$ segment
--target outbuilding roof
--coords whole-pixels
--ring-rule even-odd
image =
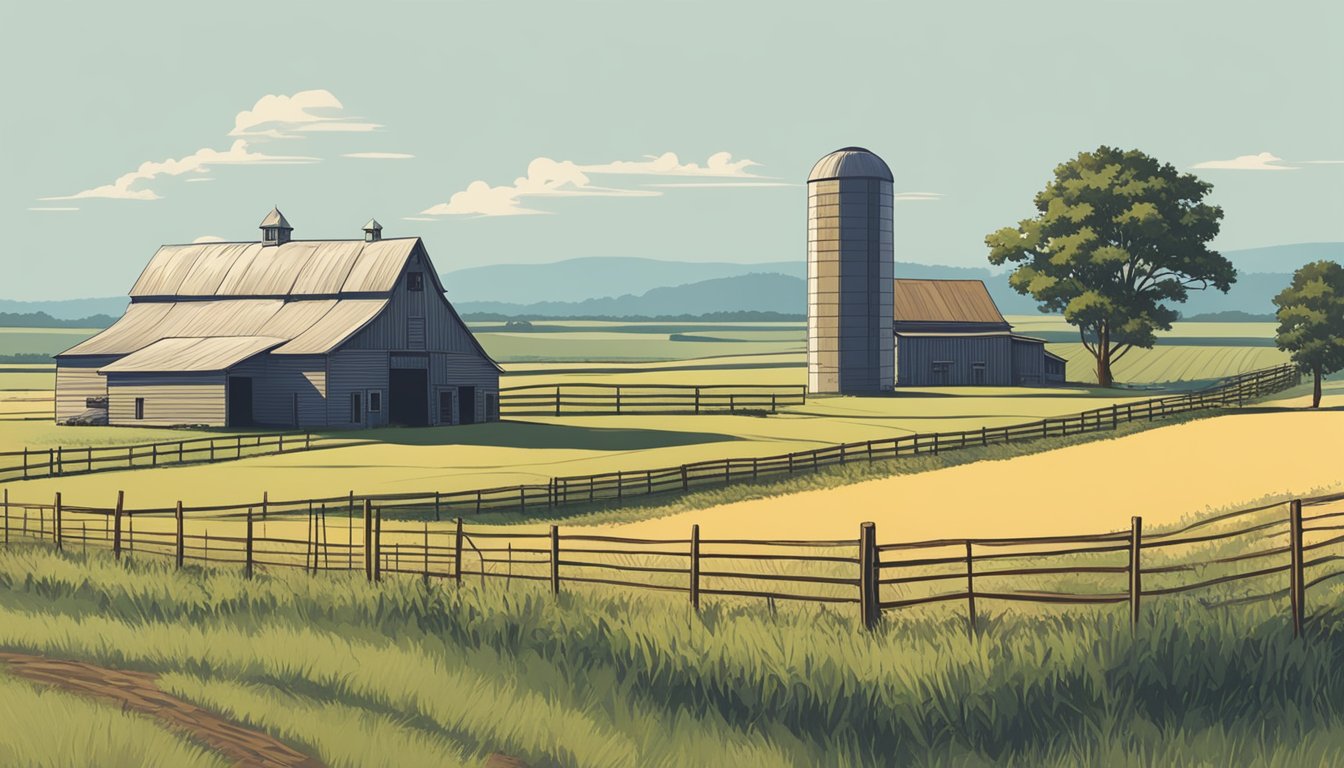
[[[99,369],[99,373],[197,373],[225,371],[250,358],[284,343],[286,339],[260,336],[214,336],[206,337],[165,338]]]
[[[893,296],[895,322],[966,323],[1008,325],[981,280],[895,279]]]

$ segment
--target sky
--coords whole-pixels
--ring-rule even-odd
[[[400,2],[0,3],[0,222],[8,236],[0,258],[0,298],[36,300],[123,295],[159,244],[210,238],[256,240],[261,218],[277,204],[303,239],[360,237],[363,223],[376,216],[388,236],[422,235],[439,270],[595,256],[747,262],[805,259],[805,177],[816,159],[839,146],[862,145],[883,156],[895,173],[897,260],[986,267],[985,234],[1032,214],[1031,201],[1058,163],[1101,144],[1140,149],[1210,182],[1226,216],[1216,245],[1224,250],[1344,239],[1344,3],[1106,0],[939,2]]]

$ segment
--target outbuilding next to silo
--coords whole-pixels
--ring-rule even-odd
[[[1044,340],[1015,333],[999,311],[983,282],[976,280],[926,280],[898,279],[894,282],[894,305],[893,328],[897,386],[1024,386],[1061,383],[1065,380],[1065,359],[1046,350]]]
[[[499,370],[451,306],[422,241],[417,237],[384,239],[377,221],[370,221],[359,240],[292,240],[292,226],[277,209],[263,220],[259,242],[216,242],[161,246],[132,289],[127,313],[108,329],[57,356],[56,418],[61,424],[73,420],[131,426],[258,426],[330,428],[471,423],[498,419]]]

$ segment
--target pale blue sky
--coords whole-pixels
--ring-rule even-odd
[[[0,221],[8,236],[0,261],[0,298],[45,299],[124,294],[157,245],[208,236],[255,240],[257,222],[278,203],[302,238],[355,237],[370,215],[383,222],[387,236],[421,234],[440,269],[590,256],[746,261],[804,259],[804,177],[816,158],[841,145],[866,145],[889,162],[905,199],[896,208],[898,260],[985,266],[984,234],[1022,218],[1055,164],[1101,143],[1138,148],[1185,169],[1243,158],[1236,168],[1200,167],[1228,214],[1218,244],[1225,249],[1344,239],[1344,4],[1334,0],[1265,3],[1120,1],[879,3],[583,2],[272,3],[4,3],[0,8],[0,63],[5,106],[0,115]],[[345,157],[361,153],[403,153],[411,159]],[[661,165],[629,166],[671,152]]]

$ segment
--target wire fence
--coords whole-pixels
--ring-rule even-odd
[[[1286,597],[1295,636],[1302,633],[1309,589],[1344,575],[1344,493],[1340,493],[1241,509],[1162,532],[1145,532],[1141,516],[1133,518],[1128,529],[1076,535],[946,539],[880,543],[875,523],[862,523],[854,539],[734,539],[703,536],[699,525],[691,525],[684,538],[645,538],[599,534],[587,529],[518,530],[465,524],[461,518],[439,524],[388,520],[373,502],[315,505],[300,512],[272,508],[268,501],[239,513],[205,509],[126,510],[120,502],[111,509],[64,506],[59,496],[49,505],[3,501],[3,543],[47,542],[58,549],[108,548],[118,557],[148,555],[174,558],[178,567],[193,562],[239,567],[249,576],[264,568],[362,572],[371,581],[400,576],[457,582],[468,579],[543,583],[554,594],[566,587],[600,585],[683,594],[696,610],[710,597],[853,605],[864,627],[875,628],[887,613],[936,604],[963,605],[968,632],[978,632],[984,602],[1073,606],[1123,604],[1136,625],[1148,601],[1191,592],[1210,609]]]
[[[500,394],[501,416],[622,415],[684,415],[708,413],[775,413],[782,407],[806,405],[808,392],[806,386],[738,385],[621,385],[577,382],[554,385],[527,385],[502,388]]]

